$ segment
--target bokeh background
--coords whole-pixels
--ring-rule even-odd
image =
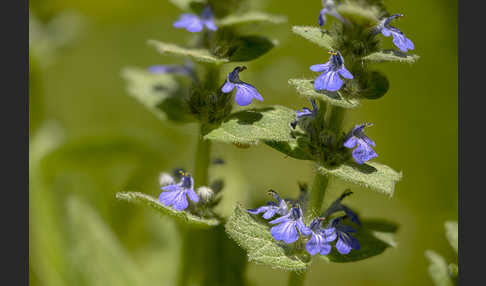
[[[176,167],[191,169],[196,136],[196,126],[162,123],[129,95],[120,71],[127,66],[144,68],[152,64],[178,63],[182,60],[160,55],[145,43],[148,38],[183,44],[190,35],[186,31],[173,29],[172,24],[181,11],[166,0],[30,0],[30,11],[41,23],[60,16],[66,20],[50,25],[65,34],[53,44],[44,42],[42,34],[36,36],[36,52],[31,46],[30,69],[30,123],[31,139],[30,162],[30,285],[173,285],[175,281],[179,244],[173,222],[148,209],[114,200],[117,191],[141,191],[155,196],[159,195],[158,174]],[[403,180],[397,184],[394,197],[388,198],[369,190],[354,188],[355,193],[347,203],[358,209],[363,217],[374,218],[382,217],[399,223],[398,247],[368,260],[350,264],[328,264],[315,258],[305,285],[433,285],[427,271],[428,263],[424,255],[426,249],[436,250],[452,263],[457,260],[444,235],[444,220],[457,220],[458,165],[457,152],[457,1],[432,0],[384,1],[390,12],[406,14],[396,25],[414,42],[420,60],[414,64],[383,63],[375,66],[388,76],[390,88],[385,97],[375,101],[366,101],[346,119],[346,126],[366,121],[376,124],[366,132],[377,142],[378,161],[404,172]],[[310,65],[327,61],[328,56],[319,47],[296,36],[290,30],[291,25],[315,25],[321,1],[253,0],[254,7],[270,13],[287,15],[288,24],[259,28],[280,40],[280,45],[264,56],[248,64],[249,69],[242,77],[258,87],[265,99],[265,104],[278,104],[298,109],[307,104],[287,83],[287,79],[314,75],[307,69]],[[298,182],[312,180],[312,169],[309,163],[286,157],[265,146],[243,149],[214,143],[214,157],[224,158],[228,164],[212,168],[211,177],[224,177],[227,183],[220,213],[229,214],[236,201],[253,202],[264,200],[266,189],[272,188],[287,196],[296,196]],[[284,285],[287,274],[267,267],[250,264],[246,273],[254,285]],[[337,181],[332,188],[339,192],[343,188]],[[56,136],[62,139],[56,148]],[[391,45],[391,38],[384,42]]]

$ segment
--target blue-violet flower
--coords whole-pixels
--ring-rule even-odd
[[[190,32],[201,32],[205,27],[209,30],[216,31],[217,27],[214,21],[214,15],[211,8],[207,5],[203,10],[200,16],[190,13],[185,13],[181,15],[177,21],[172,24],[176,28],[184,28]]]
[[[327,63],[323,64],[312,65],[309,69],[315,72],[323,72],[314,81],[314,87],[316,91],[324,90],[333,91],[337,91],[342,87],[343,83],[339,75],[347,79],[353,79],[353,75],[348,71],[344,65],[344,60],[339,51],[337,52],[329,52],[331,55],[330,59]]]
[[[303,235],[306,236],[310,235],[311,233],[310,229],[304,224],[302,217],[302,211],[299,206],[293,206],[288,214],[276,219],[269,222],[271,224],[279,224],[272,227],[270,231],[275,240],[279,241],[283,241],[288,244],[295,242],[299,237],[297,230]]]
[[[405,37],[405,36],[399,29],[394,27],[390,25],[391,20],[403,16],[403,14],[395,14],[391,16],[384,19],[376,26],[375,30],[378,34],[380,32],[386,37],[392,36],[394,45],[398,48],[404,53],[409,50],[413,50],[414,46],[413,42],[409,39]]]
[[[344,198],[352,194],[354,192],[352,192],[348,189],[343,192],[340,197],[333,202],[322,214],[321,217],[327,218],[328,217],[332,214],[340,211],[344,211],[346,215],[351,221],[355,223],[359,226],[361,226],[361,223],[356,213],[346,206],[341,203]]]
[[[241,106],[245,106],[251,104],[252,100],[256,99],[263,102],[263,97],[259,93],[255,87],[250,84],[241,81],[239,77],[239,73],[247,69],[245,66],[237,66],[233,71],[229,73],[225,82],[221,89],[223,93],[228,93],[232,91],[236,87],[237,90],[235,96],[235,100],[237,104]]]
[[[312,235],[311,239],[307,242],[305,247],[308,253],[312,255],[319,253],[322,255],[326,255],[330,253],[332,247],[330,243],[336,239],[337,235],[334,227],[327,227],[323,229],[321,225],[323,218],[315,218],[310,222],[309,226]]]
[[[334,231],[337,236],[338,240],[335,246],[338,252],[344,255],[348,254],[352,249],[359,250],[360,246],[359,242],[356,238],[351,235],[351,233],[356,233],[356,231],[350,226],[342,224],[341,222],[346,216],[343,216],[332,219],[326,228],[333,229],[334,227]]]
[[[274,197],[277,201],[277,203],[270,201],[265,205],[255,209],[248,209],[247,211],[250,213],[255,215],[264,212],[263,217],[264,219],[268,219],[272,218],[275,214],[283,215],[287,215],[289,212],[287,204],[285,200],[281,199],[277,192],[270,190],[268,193]]]
[[[179,183],[162,186],[161,189],[164,190],[159,196],[159,200],[163,205],[168,206],[172,206],[175,210],[179,211],[183,210],[187,208],[189,203],[188,202],[186,195],[188,196],[190,200],[196,203],[199,202],[199,198],[194,190],[194,182],[192,177],[189,173],[181,171],[181,179]]]
[[[352,155],[357,164],[361,164],[378,156],[378,155],[370,146],[375,146],[375,142],[366,136],[363,131],[365,127],[371,126],[373,124],[361,124],[359,125],[355,125],[354,127],[347,136],[343,145],[348,148],[354,148],[357,144],[357,148],[353,150]]]
[[[324,26],[326,22],[325,14],[326,15],[327,14],[332,16],[336,18],[343,23],[345,23],[345,21],[341,15],[336,11],[336,5],[334,1],[332,0],[322,0],[323,9],[320,12],[318,19],[318,23],[320,26]]]
[[[306,130],[309,124],[309,121],[313,120],[317,116],[318,110],[318,108],[315,100],[314,99],[310,99],[310,101],[313,107],[312,111],[311,109],[305,107],[301,110],[296,111],[296,120],[291,123],[291,126],[294,130],[298,124],[300,123],[303,128]]]

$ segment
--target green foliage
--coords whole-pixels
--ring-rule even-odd
[[[337,5],[337,10],[342,16],[346,18],[351,19],[355,22],[362,24],[368,25],[369,26],[374,25],[378,23],[381,17],[381,12],[379,8],[375,6],[371,6],[362,4],[358,1],[351,1],[347,0]]]
[[[159,201],[152,197],[148,195],[138,192],[120,192],[116,194],[116,199],[134,203],[139,203],[143,205],[148,206],[160,213],[158,214],[169,216],[184,224],[196,227],[202,228],[206,228],[216,226],[221,223],[218,219],[210,218],[212,219],[207,219],[195,216],[185,211],[177,211],[169,207],[162,205]]]
[[[333,50],[335,46],[334,40],[326,33],[322,29],[318,27],[308,26],[293,26],[292,31],[298,35],[324,48],[328,50]]]
[[[436,286],[453,286],[455,285],[450,277],[449,272],[448,266],[445,260],[442,256],[435,252],[431,250],[426,250],[425,255],[430,263],[429,269],[429,273]]]
[[[355,262],[376,256],[384,252],[388,247],[396,247],[395,234],[399,227],[394,223],[378,219],[369,219],[362,221],[362,227],[357,228],[357,233],[353,236],[357,238],[360,244],[360,250],[352,250],[349,254],[345,255],[339,254],[335,248],[333,248],[330,254],[326,256],[319,256],[328,261],[341,263],[350,262]]]
[[[312,160],[313,158],[310,151],[306,146],[308,146],[308,142],[304,142],[305,139],[301,138],[292,138],[287,141],[265,141],[265,144],[272,148],[293,158],[301,160]]]
[[[148,43],[152,45],[162,54],[169,54],[173,55],[178,56],[188,57],[198,62],[219,65],[229,62],[229,59],[225,58],[221,58],[211,54],[209,50],[203,49],[193,49],[189,48],[181,47],[177,45],[169,43],[166,43],[154,40],[149,40]]]
[[[291,130],[290,124],[295,118],[295,111],[284,107],[275,105],[270,107],[255,109],[249,109],[237,112],[231,115],[218,127],[212,130],[203,138],[227,143],[232,143],[240,145],[245,145],[256,144],[262,141],[290,141],[293,139],[290,134]]]
[[[72,248],[71,257],[75,272],[83,284],[96,286],[107,285],[150,285],[154,281],[149,281],[143,271],[130,257],[116,237],[96,211],[86,203],[74,197],[69,197],[67,203],[68,217],[69,225],[72,235],[69,242]]]
[[[229,219],[225,226],[228,235],[247,251],[249,260],[259,264],[267,265],[273,268],[291,271],[305,270],[308,264],[300,259],[302,258],[290,256],[291,246],[281,243],[275,241],[269,231],[269,227],[258,221],[249,215],[245,209],[241,205],[237,205],[232,215]]]
[[[343,98],[340,92],[331,92],[325,91],[319,92],[314,89],[313,80],[307,79],[289,79],[288,83],[296,88],[297,92],[301,95],[305,96],[307,98],[313,98],[322,100],[328,102],[332,105],[341,107],[346,108],[356,108],[359,104],[359,100],[355,98],[351,98],[349,99]]]
[[[383,97],[389,89],[389,82],[387,78],[380,72],[376,71],[371,71],[361,77],[361,79],[363,82],[363,88],[360,93],[360,97],[361,96],[367,99],[377,99]]]
[[[194,119],[189,117],[186,103],[184,101],[185,94],[183,88],[174,75],[168,74],[153,74],[145,70],[134,68],[124,68],[121,75],[126,79],[128,84],[127,89],[130,95],[145,106],[151,112],[161,120],[169,119],[175,121],[187,122]]]
[[[386,50],[382,51],[376,52],[363,57],[363,60],[373,62],[396,62],[409,63],[413,63],[420,58],[419,56],[414,54],[410,55],[411,54],[405,54],[399,51],[393,50]]]
[[[274,46],[278,44],[277,40],[272,41],[264,37],[256,36],[242,36],[231,42],[232,47],[229,49],[228,54],[229,60],[233,62],[244,61],[250,61],[258,58],[271,50]]]
[[[261,12],[255,11],[251,12],[247,12],[243,14],[232,14],[224,18],[219,20],[216,22],[217,26],[221,28],[231,26],[252,24],[253,23],[264,23],[279,24],[287,22],[287,17],[279,15],[273,15]]]
[[[172,4],[176,6],[182,10],[190,10],[191,6],[191,4],[201,4],[205,3],[205,0],[169,0]]]
[[[458,225],[457,221],[447,221],[446,223],[445,221],[446,235],[446,236],[451,246],[456,251],[454,252],[458,253]]]
[[[368,162],[362,165],[352,162],[348,162],[332,169],[321,166],[318,167],[318,171],[324,174],[328,175],[368,188],[378,191],[389,196],[393,196],[395,183],[401,179],[402,173],[398,173],[389,167],[376,162]]]

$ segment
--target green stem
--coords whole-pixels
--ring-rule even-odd
[[[290,272],[288,280],[288,286],[302,286],[305,284],[306,272],[298,273],[293,271],[291,272]]]
[[[207,186],[209,181],[209,175],[208,173],[210,161],[211,141],[209,140],[204,140],[202,132],[204,126],[201,126],[200,134],[198,140],[197,144],[194,165],[194,181],[197,186]]]
[[[343,108],[338,106],[333,106],[333,107],[330,114],[328,123],[329,129],[333,131],[337,134],[340,132],[346,111],[347,110]]]
[[[307,223],[314,217],[320,215],[321,211],[322,204],[329,181],[329,177],[320,173],[317,170],[316,176],[315,174],[314,180],[309,193],[309,199],[305,215],[305,219]]]

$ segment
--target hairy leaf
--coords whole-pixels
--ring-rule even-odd
[[[447,221],[446,223],[445,221],[446,235],[446,236],[450,244],[456,252],[457,254],[458,252],[458,225],[457,221]]]
[[[272,15],[256,11],[249,12],[242,14],[233,14],[226,17],[216,22],[218,27],[223,27],[237,25],[244,25],[252,23],[266,23],[277,24],[284,23],[288,20],[285,16],[277,15]]]
[[[320,28],[319,27],[307,26],[293,26],[292,31],[298,35],[324,48],[328,50],[333,50],[334,48],[334,42],[332,38]]]
[[[184,94],[181,86],[172,74],[153,74],[145,70],[134,68],[126,68],[122,70],[122,75],[128,82],[127,88],[130,95],[145,106],[150,111],[161,120],[168,119],[175,121],[189,121],[192,119],[188,115],[184,101]]]
[[[331,92],[325,91],[317,92],[314,88],[313,80],[307,79],[289,79],[288,83],[296,88],[297,92],[301,95],[305,96],[307,98],[313,98],[323,100],[335,106],[346,108],[355,108],[359,103],[359,99],[346,99],[341,96],[339,92]]]
[[[250,109],[234,113],[227,118],[220,126],[212,130],[203,137],[207,139],[228,143],[243,144],[256,144],[260,141],[287,141],[292,140],[290,123],[295,119],[295,111],[282,106],[270,106],[270,107],[255,109]]]
[[[216,56],[211,54],[208,50],[202,49],[193,49],[189,48],[181,47],[177,45],[169,43],[164,43],[159,41],[153,40],[149,40],[148,43],[156,47],[158,51],[162,54],[170,54],[178,56],[183,56],[188,57],[198,62],[214,64],[219,65],[230,61],[226,58],[220,58]]]
[[[413,54],[413,55],[402,53],[401,51],[391,50],[383,50],[385,51],[376,52],[363,57],[363,61],[364,60],[372,62],[396,62],[413,63],[420,58],[418,55]]]
[[[276,45],[278,44],[278,41],[272,41],[264,37],[256,36],[244,36],[238,38],[232,43],[232,47],[229,48],[228,56],[230,61],[234,62],[237,61],[250,61],[260,57],[272,49]]]
[[[265,141],[265,144],[272,148],[276,149],[276,150],[285,154],[293,158],[303,160],[312,160],[312,155],[310,154],[310,150],[307,149],[305,143],[301,142],[301,138],[293,138],[288,141]]]
[[[189,213],[185,211],[177,211],[169,207],[163,205],[156,199],[148,195],[138,192],[120,192],[115,195],[117,199],[135,203],[140,203],[147,206],[151,207],[162,215],[166,215],[174,218],[180,222],[193,226],[202,228],[206,228],[215,226],[221,223],[216,219],[206,219],[198,217]]]
[[[446,262],[442,256],[435,252],[431,250],[426,250],[425,255],[430,263],[429,269],[429,274],[434,282],[435,286],[453,286],[454,284],[450,276],[449,275],[448,266]]]
[[[308,264],[304,262],[297,257],[290,256],[290,246],[284,243],[279,243],[274,240],[270,232],[269,227],[258,221],[248,214],[246,210],[241,205],[237,205],[232,215],[229,219],[225,226],[227,234],[248,252],[249,261],[279,269],[291,271],[304,270]]]
[[[395,183],[401,179],[402,174],[395,171],[389,167],[375,162],[370,162],[360,165],[353,162],[347,162],[334,169],[319,166],[318,170],[323,174],[334,176],[343,180],[381,192],[389,196],[393,196]]]
[[[357,238],[360,244],[360,250],[351,250],[350,254],[344,255],[340,254],[334,247],[329,255],[319,257],[332,262],[344,263],[345,262],[353,262],[362,260],[376,256],[383,253],[388,247],[396,247],[395,234],[399,227],[394,223],[378,219],[363,220],[361,228],[357,228],[357,233],[352,236]]]
[[[354,20],[358,22],[367,22],[371,25],[379,23],[380,18],[380,11],[378,7],[374,6],[364,6],[360,4],[355,1],[345,1],[337,5],[337,10],[343,17]]]

